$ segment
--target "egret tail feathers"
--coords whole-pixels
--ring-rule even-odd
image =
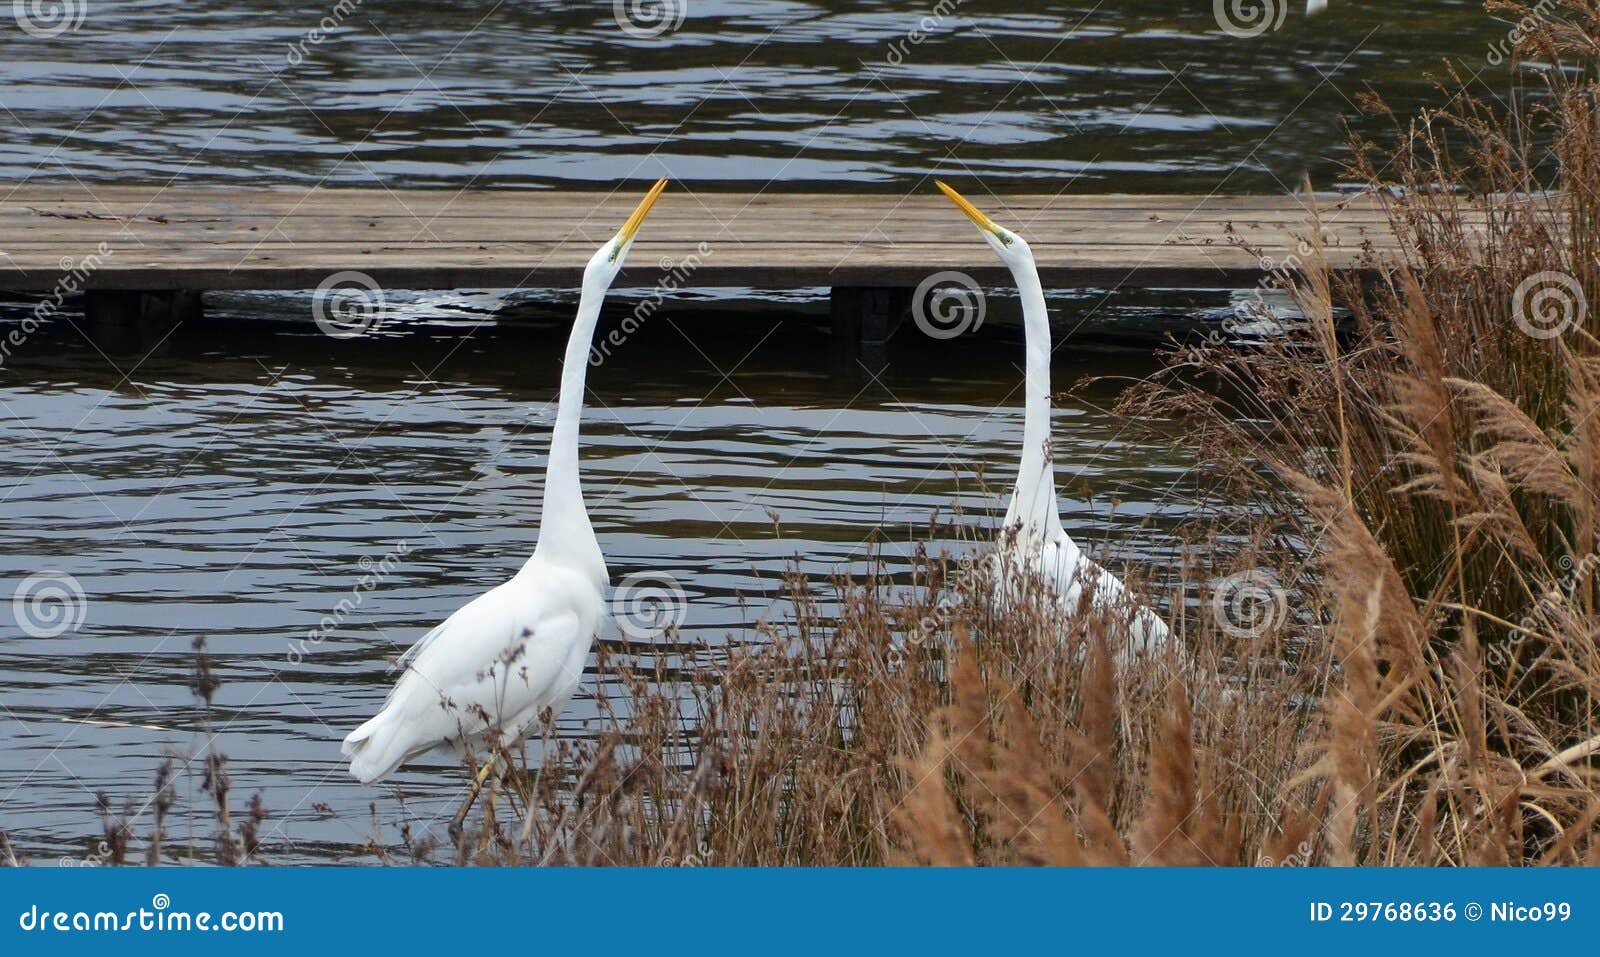
[[[379,783],[395,771],[413,753],[410,743],[402,733],[405,725],[391,709],[387,708],[363,724],[345,738],[341,748],[343,754],[351,759],[350,768],[352,774],[364,785]]]

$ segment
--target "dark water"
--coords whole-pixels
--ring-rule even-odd
[[[337,740],[379,706],[391,677],[387,660],[460,604],[513,572],[533,546],[561,332],[555,328],[457,338],[348,341],[335,357],[317,333],[263,337],[245,359],[210,352],[200,343],[145,362],[126,380],[81,351],[14,369],[0,389],[8,420],[0,464],[7,481],[0,576],[13,590],[41,571],[68,573],[84,593],[72,631],[34,637],[10,622],[0,637],[5,751],[0,759],[0,819],[21,845],[46,858],[81,851],[96,828],[94,792],[147,799],[154,768],[167,752],[190,753],[205,740],[189,686],[193,638],[206,636],[223,680],[214,721],[238,794],[261,790],[270,810],[274,860],[343,853],[370,834],[369,801],[392,823],[399,815],[390,792],[356,786],[338,755]],[[1021,433],[1015,337],[998,334],[951,356],[911,356],[873,389],[828,378],[822,333],[805,321],[763,320],[745,336],[705,338],[691,322],[632,344],[594,372],[584,448],[585,490],[615,583],[641,571],[671,575],[685,591],[683,641],[753,638],[749,622],[784,615],[778,577],[796,554],[816,579],[865,560],[873,545],[897,569],[933,517],[961,506],[968,537],[987,537],[1004,502],[981,481],[1009,482]],[[1162,566],[1175,558],[1171,527],[1193,508],[1195,484],[1183,456],[1134,439],[1126,423],[1104,411],[1116,388],[1102,385],[1060,405],[1054,429],[1068,489],[1062,508],[1069,531],[1114,561]],[[421,768],[398,775],[418,825],[450,813],[460,785],[456,772]],[[1062,388],[1086,375],[1137,375],[1148,360],[1087,352],[1059,363]],[[580,736],[597,727],[594,695],[619,693],[591,670],[561,732]],[[321,641],[306,636],[331,614],[337,621]]]
[[[1281,191],[1307,171],[1328,186],[1338,165],[1339,117],[1358,88],[1376,87],[1402,108],[1429,95],[1423,72],[1448,54],[1478,65],[1502,29],[1468,3],[1342,4],[1311,25],[1290,9],[1281,27],[1249,40],[1221,34],[1209,3],[1041,4],[1024,12],[965,2],[914,43],[907,34],[935,9],[885,3],[689,2],[681,26],[652,39],[623,32],[609,4],[367,2],[316,43],[305,40],[331,4],[91,2],[79,27],[54,39],[0,32],[0,180],[557,186],[671,176],[708,187],[909,189],[931,172],[981,176],[994,187],[1096,191]],[[0,365],[0,597],[70,581],[68,628],[24,630],[13,604],[0,634],[0,825],[34,859],[81,858],[99,832],[94,793],[143,802],[162,756],[192,753],[208,739],[188,686],[196,637],[206,637],[223,681],[211,719],[239,796],[260,790],[268,807],[267,855],[278,862],[348,856],[371,835],[369,802],[387,824],[402,816],[392,791],[356,787],[338,756],[337,740],[378,706],[392,677],[386,660],[457,606],[514,571],[534,543],[540,482],[569,299],[560,294],[454,293],[398,298],[405,318],[377,337],[333,341],[313,330],[306,297],[232,297],[208,303],[230,329],[225,341],[188,331],[150,355],[104,356],[63,321]],[[994,523],[1011,476],[1020,437],[1020,344],[999,297],[983,335],[903,343],[884,381],[868,386],[830,378],[815,291],[750,292],[765,308],[731,321],[724,296],[660,317],[593,373],[583,457],[591,509],[615,582],[642,571],[671,575],[685,590],[684,640],[739,640],[774,604],[778,576],[793,555],[814,578],[864,560],[874,542],[895,569],[936,512],[981,538]],[[1057,448],[1067,529],[1101,558],[1159,573],[1177,557],[1176,525],[1203,505],[1188,456],[1106,411],[1125,381],[1155,368],[1148,351],[1106,348],[1117,332],[1200,323],[1228,309],[1228,295],[1201,291],[1110,295],[1091,289],[1057,295]],[[458,776],[422,767],[399,775],[416,826],[437,829],[458,798]],[[611,684],[592,672],[561,725],[563,735],[590,734]],[[0,326],[13,327],[28,306],[0,303]]]
[[[1336,172],[1341,114],[1352,114],[1357,90],[1375,88],[1403,109],[1434,96],[1432,73],[1448,55],[1464,62],[1469,77],[1487,68],[1488,44],[1507,32],[1471,0],[1411,0],[1381,4],[1335,1],[1329,14],[1306,21],[1301,0],[1236,0],[1245,12],[1282,13],[1280,26],[1249,39],[1222,33],[1213,0],[1011,4],[973,0],[918,3],[769,0],[626,0],[622,20],[636,2],[679,26],[654,37],[624,33],[613,2],[346,2],[343,16],[332,2],[45,0],[84,14],[78,29],[44,40],[9,28],[0,33],[0,178],[99,181],[275,181],[419,185],[611,183],[666,175],[699,185],[839,185],[893,192],[931,173],[981,177],[992,188],[1221,192],[1280,191],[1310,172],[1323,187]],[[1492,67],[1479,80],[1485,92],[1506,80]],[[332,24],[319,43],[308,37],[325,18]]]

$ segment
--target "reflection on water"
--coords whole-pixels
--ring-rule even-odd
[[[387,821],[399,816],[392,792],[357,787],[338,755],[338,740],[378,707],[392,679],[387,660],[464,601],[513,573],[533,546],[563,328],[535,323],[520,330],[413,327],[411,336],[339,341],[291,328],[243,340],[244,358],[218,353],[199,335],[121,377],[89,349],[62,340],[7,367],[0,394],[7,419],[0,469],[11,478],[0,523],[0,579],[12,585],[43,569],[70,573],[87,596],[81,624],[56,636],[31,637],[10,623],[1,634],[0,824],[35,855],[81,850],[97,830],[93,792],[144,799],[162,754],[193,749],[202,740],[189,686],[194,638],[206,636],[224,682],[215,719],[237,795],[263,790],[277,859],[324,856],[366,840],[371,799]],[[615,582],[641,570],[673,575],[688,594],[685,641],[747,639],[758,615],[783,615],[777,584],[791,555],[815,581],[865,559],[872,541],[897,570],[934,515],[963,524],[944,535],[986,536],[1004,507],[996,490],[1010,482],[1021,434],[1019,341],[1005,330],[967,342],[907,346],[881,385],[866,387],[828,379],[824,331],[804,320],[754,317],[713,339],[690,317],[656,321],[592,373],[583,452],[587,499]],[[1061,402],[1054,422],[1068,531],[1116,564],[1172,565],[1172,528],[1194,503],[1186,464],[1103,410],[1115,390],[1102,384]],[[397,776],[419,821],[448,812],[460,785],[454,773],[410,769]],[[1060,390],[1090,374],[1115,377],[1147,371],[1147,359],[1065,350],[1056,370]],[[582,736],[599,714],[592,695],[619,693],[591,672],[560,730]]]
[[[334,3],[131,0],[89,4],[79,29],[52,39],[0,30],[0,179],[270,181],[447,185],[612,183],[662,174],[695,184],[850,184],[867,189],[903,189],[931,172],[982,177],[991,187],[1091,191],[1284,191],[1309,171],[1325,186],[1336,171],[1341,115],[1355,114],[1354,91],[1373,87],[1403,110],[1435,96],[1429,75],[1446,55],[1462,59],[1470,76],[1487,67],[1489,44],[1507,33],[1473,0],[1406,0],[1385,4],[1336,3],[1324,16],[1306,21],[1297,0],[1268,0],[1230,6],[1286,12],[1279,27],[1253,39],[1224,35],[1211,2],[1019,3],[927,3],[770,0],[666,0],[684,16],[674,31],[623,31],[607,2],[367,3],[321,27]],[[1488,68],[1478,82],[1503,85],[1503,68]]]

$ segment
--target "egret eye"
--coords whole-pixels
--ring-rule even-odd
[[[614,262],[620,254],[624,245],[622,241],[618,241],[613,244],[610,254],[607,258],[607,262]]]

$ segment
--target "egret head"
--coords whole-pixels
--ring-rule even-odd
[[[607,288],[621,270],[628,251],[643,221],[668,183],[665,177],[655,183],[638,205],[617,234],[601,246],[591,258],[585,269],[585,285],[598,280]]]
[[[996,223],[955,190],[941,181],[935,181],[938,187],[979,229],[988,243],[1005,263],[1012,266],[1032,263],[1031,249],[1021,237]]]

